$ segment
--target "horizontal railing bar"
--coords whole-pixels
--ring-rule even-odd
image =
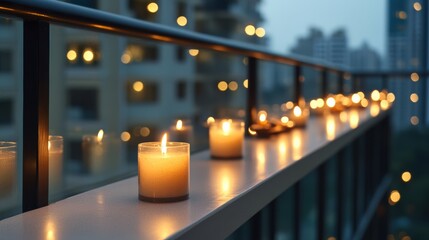
[[[293,55],[284,55],[275,53],[262,46],[251,44],[190,31],[148,22],[98,10],[58,1],[45,1],[37,0],[33,1],[23,0],[5,0],[0,2],[0,13],[20,17],[26,19],[36,19],[62,25],[131,37],[145,38],[157,41],[172,43],[194,47],[203,48],[224,52],[244,55],[262,60],[268,60],[293,65],[299,65],[335,72],[345,71],[345,69],[341,69],[323,61],[319,61],[305,57]]]
[[[411,77],[409,76],[413,73],[417,73],[420,77],[427,77],[429,74],[429,72],[416,69],[410,69],[408,70],[399,70],[395,71],[393,70],[373,71],[352,71],[351,74],[355,77],[386,77],[384,76],[391,77]]]

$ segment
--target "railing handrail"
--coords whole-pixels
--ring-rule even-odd
[[[67,3],[56,1],[49,1],[37,0],[33,1],[19,0],[5,0],[0,3],[0,13],[21,17],[27,19],[41,20],[56,24],[64,25],[114,34],[127,36],[144,38],[158,41],[190,46],[243,55],[263,60],[273,61],[287,64],[295,66],[305,66],[339,73],[348,71],[348,69],[340,68],[332,65],[324,61],[311,59],[307,57],[292,55],[286,55],[275,53],[259,45],[227,39],[206,34],[198,33],[183,29],[179,29],[159,24],[152,23],[98,10]]]

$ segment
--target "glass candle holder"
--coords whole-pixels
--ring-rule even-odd
[[[0,141],[0,200],[6,198],[11,197],[13,193],[14,189],[16,189],[16,175],[17,171],[16,166],[16,142],[8,142]]]
[[[51,199],[54,198],[61,191],[63,183],[63,136],[49,136],[48,148],[49,154],[49,194]]]
[[[242,158],[243,153],[244,131],[244,122],[228,119],[224,119],[219,121],[216,121],[210,124],[209,133],[209,141],[211,154],[212,158],[225,159],[231,159]]]
[[[154,202],[171,202],[185,200],[189,198],[189,172],[190,150],[190,144],[181,142],[167,142],[163,146],[161,142],[146,142],[138,144],[138,173],[139,199],[143,201]]]

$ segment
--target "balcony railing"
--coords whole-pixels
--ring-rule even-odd
[[[119,233],[138,238],[223,238],[228,236],[259,239],[265,233],[272,240],[278,229],[277,219],[280,214],[281,194],[293,191],[293,221],[292,234],[296,240],[303,236],[302,225],[307,223],[303,219],[303,193],[312,192],[317,196],[316,218],[315,235],[323,239],[327,233],[326,217],[330,213],[325,210],[329,195],[324,191],[332,185],[328,184],[327,168],[331,161],[335,170],[336,205],[335,232],[339,239],[344,236],[360,239],[366,234],[374,236],[384,236],[386,225],[386,212],[379,213],[379,209],[386,209],[384,201],[389,179],[386,175],[389,159],[389,110],[373,116],[366,110],[350,112],[350,120],[342,121],[338,115],[332,117],[334,133],[328,133],[326,120],[319,118],[311,119],[308,129],[297,129],[269,140],[246,139],[246,150],[244,160],[237,162],[208,161],[208,150],[192,155],[191,174],[191,199],[185,202],[167,205],[153,205],[130,201],[125,207],[113,202],[137,190],[135,178],[121,181],[48,206],[48,179],[49,93],[49,25],[64,25],[88,30],[207,49],[227,53],[247,56],[248,87],[246,101],[246,130],[255,120],[255,115],[258,104],[258,63],[263,60],[293,66],[294,101],[298,102],[303,96],[302,70],[305,66],[320,72],[322,96],[328,95],[328,74],[336,74],[338,92],[344,92],[345,75],[355,79],[353,73],[327,64],[300,57],[277,54],[258,46],[172,28],[55,1],[24,1],[8,0],[0,2],[0,13],[21,18],[24,22],[24,77],[23,130],[25,134],[23,144],[23,212],[37,209],[34,215],[25,212],[22,217],[14,217],[0,222],[0,231],[12,236],[42,236],[43,226],[37,223],[51,221],[58,225],[59,236],[70,238],[75,234],[120,238]],[[305,178],[310,172],[316,177],[317,188],[310,190],[302,188]],[[295,149],[291,152],[296,156],[283,156],[283,151],[271,147],[284,144]],[[30,228],[20,229],[21,220],[30,224]],[[82,215],[73,217],[76,207],[81,207]],[[350,205],[346,205],[346,192],[352,194]],[[161,229],[155,228],[166,222],[172,225]],[[345,222],[345,209],[352,215]],[[82,229],[85,225],[91,229],[84,233]],[[77,232],[73,232],[73,224],[77,224]],[[66,226],[70,219],[72,227]],[[127,189],[123,193],[116,189]],[[114,233],[117,226],[121,231]],[[224,177],[225,183],[218,181]]]

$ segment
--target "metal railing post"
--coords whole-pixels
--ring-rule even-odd
[[[248,87],[247,91],[246,120],[246,135],[250,135],[247,129],[252,125],[256,118],[257,112],[257,101],[258,103],[257,96],[257,73],[258,75],[257,66],[257,59],[253,57],[248,57],[248,63],[247,67],[248,73]]]
[[[325,98],[328,94],[328,73],[326,69],[322,69],[321,72],[321,81],[322,87],[321,85],[322,93],[322,97]]]
[[[343,74],[345,73],[341,72],[338,72],[338,83],[337,81],[338,87],[338,92],[344,94],[344,79]]]
[[[325,238],[325,230],[324,232],[325,224],[325,219],[326,197],[326,163],[323,163],[318,169],[318,187],[317,189],[318,193],[317,214],[317,239],[321,240]]]
[[[35,20],[26,20],[24,23],[24,54],[23,67],[24,71],[23,78],[24,85],[23,108],[23,130],[24,134],[23,141],[23,192],[22,199],[23,211],[29,211],[44,206],[48,205],[48,157],[49,115],[49,23]]]
[[[302,85],[301,67],[300,65],[296,65],[294,68],[294,99],[295,103],[298,103],[302,95]]]

